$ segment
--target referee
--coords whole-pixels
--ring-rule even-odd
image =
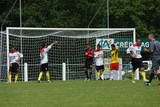
[[[150,34],[149,33],[148,38],[150,41],[150,45],[149,49],[144,48],[144,51],[149,52],[151,56],[152,66],[150,76],[150,78],[148,82],[146,82],[147,87],[148,86],[150,86],[152,81],[154,77],[154,74],[157,74],[157,78],[158,78],[160,82],[160,42],[156,40],[155,39],[155,34]],[[160,86],[160,83],[157,85]]]

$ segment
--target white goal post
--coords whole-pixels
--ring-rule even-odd
[[[1,68],[7,72],[8,72],[9,66],[9,59],[6,54],[9,52],[9,48],[12,44],[19,52],[23,53],[23,59],[21,60],[20,67],[20,76],[19,80],[22,81],[30,81],[37,80],[38,75],[40,68],[40,60],[39,55],[40,47],[43,42],[45,42],[48,44],[56,40],[60,42],[52,48],[49,52],[49,68],[51,79],[52,80],[62,80],[62,77],[64,80],[81,79],[85,78],[83,66],[84,66],[84,61],[85,45],[87,42],[90,43],[93,48],[95,48],[97,39],[101,39],[103,41],[99,42],[100,44],[106,46],[111,44],[105,42],[108,40],[113,38],[114,42],[120,49],[119,57],[122,58],[123,62],[123,67],[130,62],[130,59],[128,55],[126,55],[126,50],[130,44],[131,45],[136,39],[135,28],[38,28],[16,27],[7,27],[6,32],[2,38],[1,40],[3,47],[2,45],[2,50],[4,54],[0,57],[3,57],[3,60]],[[109,53],[108,50],[104,50],[104,57],[107,58]],[[28,69],[28,76],[24,75],[24,73],[25,69]],[[5,75],[2,79],[7,79],[7,74],[2,74]],[[27,68],[25,68],[24,70],[24,63],[27,63]],[[65,70],[66,74],[64,75],[62,71]],[[64,68],[61,66],[65,64]],[[95,78],[94,74],[92,78]],[[26,77],[25,79],[23,78]]]

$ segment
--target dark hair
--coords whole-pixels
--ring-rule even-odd
[[[154,38],[155,38],[155,34],[153,33],[149,34],[151,36]]]
[[[142,40],[139,38],[137,38],[136,41],[138,40]]]
[[[13,44],[12,46],[11,44],[9,48],[10,49],[14,48]]]
[[[111,44],[111,47],[115,47],[115,44]]]
[[[42,43],[41,46],[43,49],[46,45],[46,43]]]
[[[99,43],[97,46],[101,47],[101,45]]]
[[[88,43],[85,44],[90,46],[92,46]]]

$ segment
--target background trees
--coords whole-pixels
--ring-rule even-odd
[[[22,0],[22,11],[23,23],[23,27],[59,27],[57,28],[64,27],[64,28],[68,27],[73,28],[71,27],[81,28],[85,27],[87,28],[90,21],[99,7],[103,0]],[[121,27],[126,28],[131,27],[136,28],[137,37],[138,36],[144,37],[147,34],[152,32],[156,32],[158,35],[160,32],[159,26],[160,20],[159,21],[160,13],[160,0],[111,0],[109,1],[110,11],[110,27],[115,28]],[[95,28],[107,27],[106,14],[107,10],[106,5],[106,0],[94,20],[91,24],[90,27]],[[17,2],[11,13],[5,23],[3,27],[4,31],[6,26],[19,26],[19,3]],[[0,3],[0,23],[2,24],[3,21],[14,1],[15,0],[1,0]]]

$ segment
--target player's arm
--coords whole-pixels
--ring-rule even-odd
[[[116,53],[120,52],[119,51],[119,48],[117,46],[116,48]]]
[[[23,58],[23,54],[19,52],[17,52],[18,56],[15,60],[16,60],[17,63],[20,59],[21,58]]]
[[[154,45],[151,41],[149,49],[145,48],[144,49],[145,52],[153,53],[154,49]]]
[[[127,55],[128,53],[133,59],[135,56],[135,54],[133,52],[133,46],[130,46],[126,51]]]
[[[93,56],[95,60],[96,59],[99,58],[97,54],[96,53],[95,51]]]
[[[59,42],[55,41],[49,45],[46,50],[47,51],[49,51],[52,47],[54,45],[58,43]]]

